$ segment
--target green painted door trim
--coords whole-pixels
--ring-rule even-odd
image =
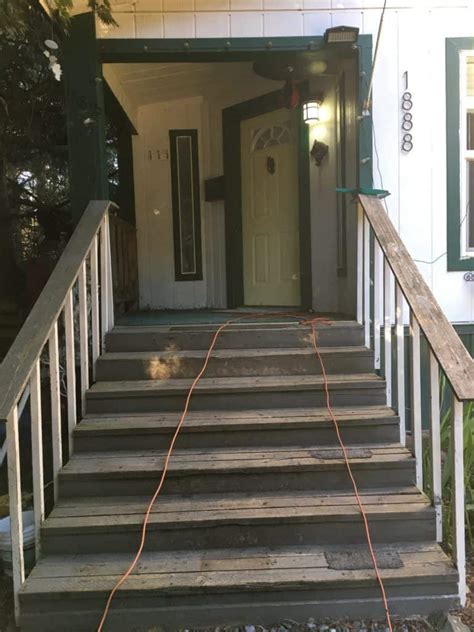
[[[69,176],[72,217],[74,224],[78,221],[91,199],[108,199],[109,193],[107,171],[105,130],[105,111],[102,68],[99,58],[93,13],[85,13],[72,18],[69,27],[69,35],[64,44],[64,53],[62,61],[64,69],[69,161]]]
[[[465,271],[474,270],[474,257],[461,258],[461,224],[465,214],[461,211],[460,192],[460,140],[459,136],[460,122],[460,54],[461,50],[474,50],[474,38],[446,38],[446,147],[447,169],[447,270],[452,271]]]
[[[282,99],[281,90],[270,93],[224,109],[222,115],[225,192],[226,269],[227,277],[227,299],[228,307],[238,307],[244,304],[243,274],[242,209],[241,186],[241,140],[240,129],[241,121],[282,108]],[[311,225],[309,190],[309,147],[308,130],[303,127],[301,108],[298,108],[298,188],[300,251],[301,297],[301,307],[309,309],[312,305]]]

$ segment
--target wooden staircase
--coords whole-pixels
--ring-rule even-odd
[[[298,620],[335,616],[383,618],[382,602],[368,554],[362,522],[325,404],[320,368],[309,341],[310,329],[286,324],[236,325],[222,334],[207,371],[194,393],[190,412],[177,443],[164,488],[153,509],[145,549],[136,571],[117,593],[104,629],[112,631],[193,628],[200,626],[271,624],[287,618]],[[87,392],[87,414],[74,431],[74,455],[59,473],[59,499],[42,528],[42,556],[20,591],[22,631],[90,631],[96,629],[110,590],[129,565],[138,546],[145,509],[160,477],[164,456],[192,380],[201,366],[216,326],[116,327],[106,337],[106,351],[96,364],[96,382]],[[366,510],[393,614],[422,614],[450,608],[458,598],[458,573],[436,542],[434,511],[426,497],[415,487],[415,462],[410,452],[399,444],[399,418],[386,404],[385,382],[373,372],[373,354],[363,346],[364,330],[354,322],[336,321],[318,326],[318,341],[330,380],[331,397]]]

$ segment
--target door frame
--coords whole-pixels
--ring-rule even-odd
[[[227,279],[227,299],[228,307],[238,307],[244,305],[243,239],[242,220],[241,130],[241,122],[248,119],[283,108],[281,89],[240,103],[223,110],[222,118],[223,130],[223,155],[225,190],[224,204],[225,208],[226,271]],[[309,137],[306,126],[302,119],[301,108],[299,105],[297,109],[298,202],[299,217],[300,283],[300,306],[309,310],[312,304],[311,226],[310,188],[309,177]]]

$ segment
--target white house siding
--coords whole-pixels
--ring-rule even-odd
[[[450,319],[455,322],[474,321],[474,284],[463,281],[463,272],[446,272],[446,174],[445,87],[445,38],[473,36],[474,8],[472,0],[389,0],[386,15],[375,77],[373,115],[378,160],[374,152],[374,175],[376,187],[382,183],[392,194],[387,201],[389,213],[420,269]],[[226,37],[259,36],[263,37],[321,35],[327,27],[341,24],[358,26],[362,34],[376,34],[383,0],[190,0],[137,0],[133,2],[114,2],[118,30],[98,24],[98,37]],[[400,102],[404,87],[403,73],[408,70],[409,88],[413,95],[413,151],[406,155],[400,151]]]

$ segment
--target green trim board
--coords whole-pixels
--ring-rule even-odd
[[[99,60],[94,17],[93,13],[85,13],[72,18],[69,29],[69,37],[65,39],[63,60],[67,116],[67,125],[69,160],[69,179],[73,222],[77,223],[91,199],[108,199],[109,195],[107,173],[105,130],[105,111],[102,66]]]
[[[372,118],[371,108],[368,113],[361,118],[358,130],[358,141],[357,183],[359,188],[372,188],[374,184],[373,177]],[[359,36],[358,55],[358,68],[359,72],[358,91],[359,114],[363,113],[363,108],[368,96],[368,89],[372,68],[372,35],[363,35]]]
[[[461,207],[460,194],[460,139],[459,135],[460,123],[460,51],[465,50],[474,50],[474,38],[446,38],[446,148],[447,170],[447,270],[452,271],[465,271],[474,270],[474,257],[461,258],[461,223],[464,217]]]
[[[241,140],[240,127],[243,120],[273,111],[282,107],[282,94],[280,90],[235,105],[223,110],[222,120],[223,126],[223,139],[225,198],[226,266],[227,276],[227,301],[229,307],[237,307],[244,304],[243,271],[242,201],[241,182]],[[309,190],[309,143],[308,132],[302,119],[301,112],[298,112],[298,196],[299,214],[301,307],[310,308],[312,304],[311,225]]]

